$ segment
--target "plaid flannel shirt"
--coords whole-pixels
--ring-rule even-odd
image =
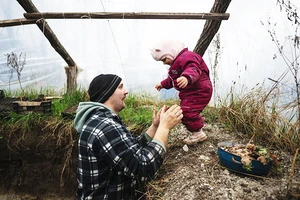
[[[165,155],[165,151],[162,146],[154,142],[148,142],[144,134],[137,137],[132,136],[120,119],[115,113],[104,107],[101,107],[93,112],[82,128],[78,144],[79,151],[77,176],[78,180],[77,199],[111,199],[115,200],[128,199],[139,199],[142,193],[139,193],[146,182],[152,179],[162,164]]]

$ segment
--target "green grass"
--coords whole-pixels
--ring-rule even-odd
[[[71,93],[65,94],[62,95],[53,91],[49,89],[42,90],[37,91],[33,90],[25,90],[26,98],[31,99],[36,99],[40,93],[46,96],[61,96],[61,98],[53,99],[51,107],[51,114],[35,113],[26,114],[22,113],[18,114],[14,112],[11,112],[10,115],[5,118],[5,120],[1,120],[0,125],[0,132],[5,132],[6,130],[10,130],[10,132],[18,132],[20,136],[24,135],[31,130],[36,127],[43,127],[52,132],[51,129],[55,130],[58,126],[63,126],[60,124],[67,124],[62,117],[61,114],[64,110],[72,106],[77,104],[82,101],[86,101],[87,99],[86,93],[84,89],[79,89]],[[17,91],[13,93],[5,91],[5,97],[19,97],[20,93]],[[74,125],[72,123],[67,123],[69,127],[64,128],[71,132]],[[2,133],[0,139],[3,137]]]
[[[31,100],[36,99],[40,94],[44,94],[46,96],[51,96],[56,95],[61,92],[57,92],[54,88],[44,88],[42,87],[38,90],[28,87],[24,89],[24,93],[23,97],[26,99]],[[8,90],[4,90],[5,97],[21,97],[22,95],[22,91],[18,90],[12,91]]]
[[[24,100],[31,101],[32,101],[36,99],[42,94],[46,97],[55,97],[51,100],[52,102],[51,107],[52,115],[60,116],[63,111],[68,108],[79,103],[79,102],[88,100],[88,97],[85,89],[81,88],[79,88],[71,93],[68,93],[58,92],[53,89],[49,88],[41,88],[40,90],[36,90],[29,88],[24,89],[24,93],[25,91]],[[4,90],[5,97],[8,97],[19,98],[21,94],[21,91],[6,91]]]
[[[299,119],[294,122],[283,117],[282,113],[286,108],[279,107],[276,99],[270,97],[270,95],[261,89],[257,89],[243,95],[229,94],[217,107],[206,107],[201,115],[205,117],[205,122],[210,124],[221,123],[226,127],[233,132],[239,132],[250,138],[258,144],[267,144],[276,148],[282,149],[286,149],[293,152],[300,146]],[[151,125],[152,119],[153,109],[159,110],[164,104],[168,105],[179,104],[179,101],[172,99],[164,101],[158,99],[145,93],[137,93],[133,94],[129,94],[125,100],[126,108],[120,112],[120,116],[130,131],[134,134],[140,134],[144,131]],[[52,100],[52,112],[50,115],[36,114],[35,113],[26,115],[12,113],[7,121],[0,124],[6,123],[5,127],[13,130],[18,129],[25,132],[37,124],[41,124],[45,121],[53,120],[50,124],[55,127],[54,123],[64,123],[61,113],[66,109],[83,101],[87,101],[88,97],[85,89],[78,89],[72,93],[60,95],[62,98]],[[43,93],[48,96],[49,94],[58,96],[60,94],[54,94],[49,90],[44,90],[36,91],[32,90],[27,92],[28,96],[35,99],[38,94]],[[70,123],[68,129],[72,129],[72,123]]]
[[[58,116],[66,109],[72,106],[77,104],[82,101],[87,101],[88,99],[88,97],[86,91],[83,89],[80,88],[75,91],[71,93],[63,94],[61,99],[54,99],[52,102],[52,112],[53,114]]]

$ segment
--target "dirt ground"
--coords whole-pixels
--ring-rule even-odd
[[[295,164],[292,177],[291,172],[294,155],[280,150],[272,150],[279,158],[282,169],[281,173],[271,170],[269,174],[265,176],[253,176],[237,173],[230,171],[221,165],[219,159],[217,152],[219,142],[228,141],[234,141],[245,144],[250,140],[240,134],[227,132],[221,125],[206,125],[204,129],[209,138],[204,142],[193,146],[186,146],[182,143],[182,139],[186,137],[186,130],[180,125],[171,132],[169,146],[166,159],[156,178],[148,184],[147,199],[159,199],[170,200],[174,199],[187,200],[215,200],[219,199],[226,200],[243,200],[264,199],[269,200],[292,199],[300,199],[300,161],[298,160]],[[27,144],[27,148],[33,148],[34,155],[25,152],[30,151],[23,151],[22,157],[18,154],[4,150],[4,140],[0,146],[0,177],[1,183],[0,200],[70,200],[75,198],[76,182],[75,172],[76,168],[76,159],[77,153],[75,147],[72,153],[73,163],[70,163],[73,169],[65,173],[63,186],[60,181],[62,165],[64,159],[63,152],[63,148],[54,150],[51,144],[55,144],[55,137],[37,148],[32,144]],[[6,152],[11,159],[9,163],[2,162]],[[36,136],[30,136],[32,142]]]
[[[204,129],[209,138],[204,142],[193,146],[184,146],[181,141],[185,136],[185,131],[183,127],[179,126],[171,135],[172,144],[169,149],[167,158],[162,169],[159,174],[160,180],[155,182],[163,188],[163,199],[167,200],[176,199],[188,200],[205,199],[210,200],[223,199],[242,200],[264,199],[269,200],[274,199],[300,199],[300,160],[297,161],[294,170],[294,174],[291,178],[290,173],[294,155],[278,150],[270,150],[278,156],[281,167],[281,174],[273,169],[265,176],[256,176],[238,173],[230,171],[221,165],[219,159],[217,152],[219,142],[228,141],[234,141],[243,144],[249,143],[249,138],[245,138],[241,135],[227,132],[221,125],[207,125]],[[286,190],[289,182],[289,190]]]

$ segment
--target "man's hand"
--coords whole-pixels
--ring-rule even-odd
[[[166,111],[170,108],[170,107],[166,105],[163,107],[157,112],[156,108],[153,108],[152,123],[153,126],[157,128],[159,126],[160,120],[160,116],[163,108],[165,112]]]
[[[167,105],[164,106],[157,112],[156,108],[153,108],[152,123],[148,130],[146,131],[148,135],[152,138],[153,138],[155,134],[160,123],[161,114],[162,110],[162,108],[164,112],[168,110],[169,108],[169,106],[165,106]]]
[[[160,117],[160,126],[165,127],[170,130],[176,126],[181,120],[183,116],[181,107],[177,105],[174,105],[168,108],[166,105],[164,105],[161,110]]]
[[[170,130],[176,126],[181,120],[183,116],[182,111],[182,110],[179,105],[174,105],[169,108],[165,105],[164,105],[161,110],[160,117],[160,122],[153,139],[160,141],[166,148],[168,141],[168,137]]]
[[[152,123],[153,126],[157,128],[159,125],[160,121],[160,117],[161,109],[157,112],[156,108],[153,108]]]
[[[179,88],[184,88],[188,85],[188,81],[186,77],[182,76],[178,78],[177,79],[177,84]]]

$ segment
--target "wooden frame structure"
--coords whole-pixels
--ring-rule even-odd
[[[5,27],[22,25],[35,24],[39,27],[52,46],[60,55],[68,65],[65,69],[67,80],[67,92],[71,92],[77,88],[77,66],[75,62],[60,42],[48,24],[45,19],[173,19],[178,20],[182,19],[197,20],[206,20],[203,31],[193,51],[203,56],[212,39],[219,29],[222,20],[228,20],[230,14],[225,13],[231,1],[232,0],[215,0],[215,1],[210,13],[164,13],[142,12],[137,13],[131,12],[95,12],[89,13],[85,12],[75,12],[63,13],[49,12],[41,13],[30,0],[17,0],[26,12],[23,16],[26,18],[5,20],[0,20],[0,27]]]

